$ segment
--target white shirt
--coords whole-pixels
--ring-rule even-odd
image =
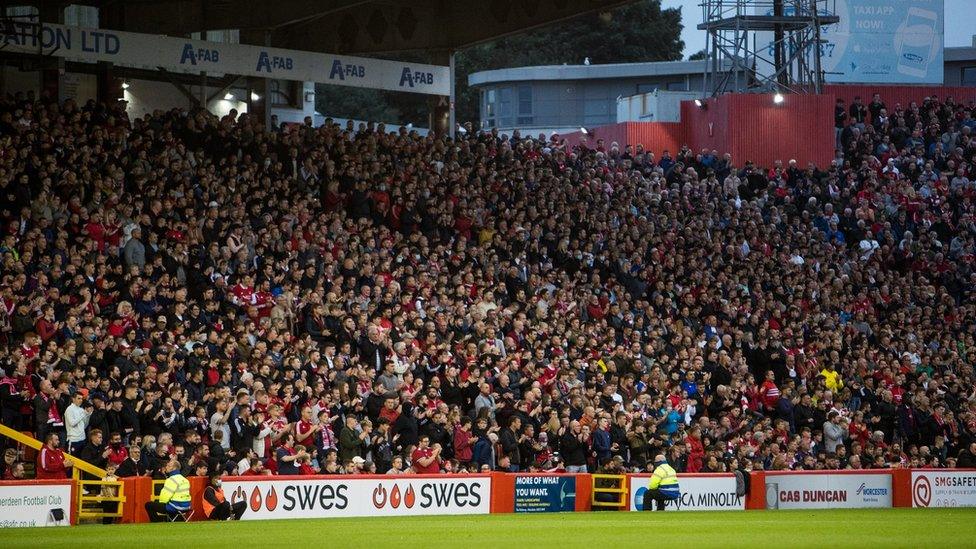
[[[90,418],[89,414],[82,408],[72,403],[66,408],[65,413],[66,436],[68,443],[83,442],[86,438],[85,432]],[[52,406],[57,404],[51,402]]]

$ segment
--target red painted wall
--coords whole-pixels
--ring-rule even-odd
[[[590,134],[585,137],[589,147],[596,147],[597,139],[603,139],[607,151],[615,141],[621,150],[627,145],[643,145],[645,149],[654,151],[658,157],[663,149],[668,149],[673,153],[680,148],[682,141],[683,124],[677,123],[649,122],[645,123],[631,122],[623,122],[590,129]],[[570,146],[575,146],[579,144],[584,136],[580,131],[562,135]]]
[[[630,122],[614,124],[591,129],[586,139],[588,146],[595,147],[597,139],[603,139],[607,150],[614,141],[621,147],[640,144],[660,157],[662,151],[667,149],[674,153],[685,144],[697,152],[704,148],[733,155],[733,160],[738,166],[750,159],[762,166],[771,166],[775,160],[787,161],[794,158],[802,165],[812,161],[821,166],[828,165],[834,154],[833,112],[834,96],[788,95],[784,104],[774,106],[771,95],[743,94],[724,96],[708,100],[706,109],[700,109],[691,101],[682,103],[680,123],[643,122]],[[585,138],[579,131],[563,136],[571,147],[578,144]]]
[[[824,167],[832,160],[834,151],[834,134],[832,128],[834,97],[827,95],[787,95],[783,104],[775,105],[771,94],[730,94],[708,100],[705,109],[699,108],[692,102],[682,102],[682,122],[685,132],[685,143],[696,151],[705,148],[731,153],[735,164],[740,166],[748,159],[762,166],[771,166],[774,161],[796,159],[802,166],[812,161]]]

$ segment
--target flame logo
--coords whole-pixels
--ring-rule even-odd
[[[404,505],[408,508],[412,508],[415,503],[415,499],[416,497],[415,492],[412,486],[409,484],[404,496]]]
[[[250,507],[253,512],[258,512],[261,508],[262,502],[262,498],[259,487],[255,487],[252,491],[250,499]]]
[[[387,498],[387,494],[385,489],[382,485],[378,485],[374,490],[372,494],[372,501],[375,507],[379,509],[386,505]]]
[[[393,489],[390,494],[390,504],[394,509],[398,508],[401,502],[401,496],[399,487],[395,484]]]
[[[246,500],[247,496],[242,486],[238,485],[237,489],[232,493],[231,498],[231,502],[232,504],[237,502]]]
[[[266,497],[265,502],[266,509],[270,512],[275,510],[277,506],[278,501],[278,497],[276,491],[273,486],[268,493]]]

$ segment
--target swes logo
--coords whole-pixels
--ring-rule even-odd
[[[345,509],[348,505],[347,484],[331,485],[313,484],[315,485],[286,485],[281,496],[283,502],[281,507],[284,511],[320,509],[328,510],[335,509]],[[254,487],[248,498],[243,488],[239,487],[231,496],[231,503],[247,498],[251,511],[256,512],[260,511],[262,506],[270,512],[275,511],[279,504],[279,497],[274,486],[263,495],[259,487]]]
[[[406,489],[402,490],[398,484],[393,484],[392,488],[388,489],[383,484],[379,484],[372,492],[372,502],[375,508],[380,509],[388,507],[394,509],[401,507],[410,509],[417,505],[423,509],[431,508],[460,507],[478,507],[483,500],[480,493],[481,483],[475,482],[470,484],[464,483],[437,484],[429,483],[421,484],[419,490],[419,498],[412,483],[407,485]]]

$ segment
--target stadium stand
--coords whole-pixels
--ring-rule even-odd
[[[173,458],[188,476],[224,471],[241,475],[484,470],[643,470],[656,453],[665,453],[678,472],[973,466],[976,429],[974,310],[974,155],[972,106],[946,100],[887,107],[877,97],[862,114],[837,104],[838,156],[831,166],[757,166],[710,151],[655,154],[640,147],[567,147],[558,137],[533,139],[470,131],[453,140],[380,127],[288,126],[266,131],[245,114],[218,119],[204,111],[168,111],[130,121],[121,107],[57,102],[18,95],[0,99],[2,254],[2,423],[43,439],[51,432],[96,466],[118,464],[118,475],[154,475]],[[2,477],[25,474],[16,452],[5,454]]]

